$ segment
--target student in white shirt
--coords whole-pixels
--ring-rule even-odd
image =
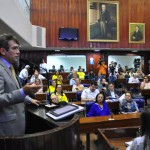
[[[29,64],[28,66],[27,64],[24,69],[22,69],[19,75],[19,80],[22,85],[23,86],[24,86],[29,78],[29,72],[28,72],[30,68]]]
[[[37,78],[40,79],[40,85],[43,85],[42,82],[43,79],[47,79],[45,77],[38,73],[40,72],[36,69],[34,72],[34,73],[31,78],[30,81],[31,83],[35,83],[35,81]]]
[[[132,75],[129,79],[128,83],[139,83],[140,82],[137,76],[139,75],[136,73],[135,73],[132,78]]]
[[[97,88],[97,83],[95,82],[91,82],[90,87],[88,89],[84,89],[81,95],[81,101],[85,101],[86,102],[91,101],[95,101],[96,96],[99,92],[99,90]]]
[[[44,60],[43,58],[39,66],[40,72],[40,74],[46,74],[47,72],[47,65]]]

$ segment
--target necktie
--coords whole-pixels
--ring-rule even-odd
[[[13,76],[19,88],[19,84],[18,81],[16,77],[15,69],[14,68],[12,64],[10,67],[10,68]]]

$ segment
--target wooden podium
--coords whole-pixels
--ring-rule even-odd
[[[46,110],[47,111],[44,107],[40,106],[41,107],[36,107],[34,106],[33,108],[28,110],[27,113],[27,132],[24,136],[8,137],[0,137],[0,150],[63,150],[61,149],[68,150],[79,150],[80,148],[79,126],[79,116],[77,115],[72,116],[72,118],[69,118],[60,122],[56,122],[50,118],[45,115]]]

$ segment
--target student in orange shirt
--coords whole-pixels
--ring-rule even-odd
[[[108,66],[105,64],[105,61],[99,61],[97,68],[99,69],[99,73],[101,73],[102,77],[102,78],[106,78],[106,70]]]

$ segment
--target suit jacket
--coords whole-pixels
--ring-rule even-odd
[[[18,85],[15,80],[12,74],[10,69],[0,60],[0,136],[12,136],[23,135],[25,132],[25,116],[24,103],[25,99],[21,94]]]
[[[109,89],[107,90],[106,90],[104,94],[105,94],[105,97],[111,96],[111,93]],[[115,90],[117,89],[114,89],[114,93],[118,95],[119,97],[120,95],[119,91]]]

